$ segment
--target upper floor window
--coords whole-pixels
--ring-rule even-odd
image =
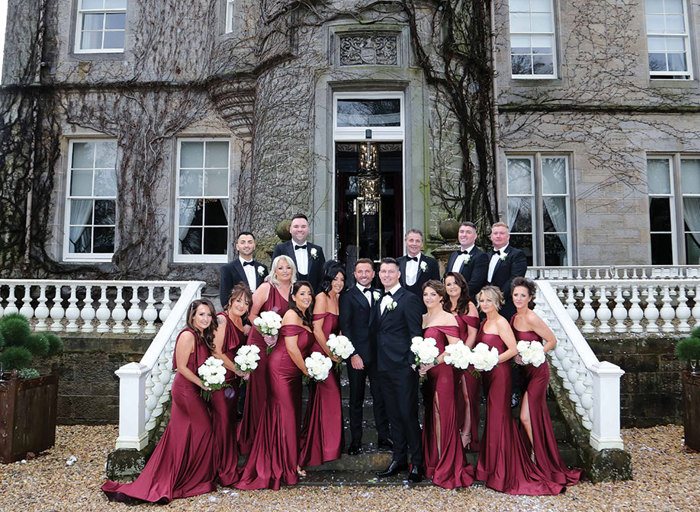
[[[645,0],[647,40],[650,77],[654,79],[692,79],[692,72],[687,13],[685,0]]]
[[[235,0],[225,0],[226,2],[225,21],[226,19],[225,26],[225,33],[229,33],[233,32],[234,28],[234,14]]]
[[[75,46],[75,53],[118,53],[124,51],[126,18],[126,8],[127,0],[78,0]]]
[[[511,69],[513,78],[556,78],[556,55],[553,0],[510,0],[509,7],[511,54]]]
[[[536,154],[507,156],[507,221],[511,234],[510,243],[525,252],[530,265],[564,266],[571,265],[571,225],[568,158],[565,156]]]
[[[69,260],[89,260],[94,261],[111,260],[115,247],[116,205],[117,184],[116,175],[116,162],[117,144],[115,140],[87,140],[70,142],[64,244],[64,259]]]
[[[177,197],[175,262],[226,262],[228,249],[229,181],[229,141],[220,139],[180,139],[178,148]]]

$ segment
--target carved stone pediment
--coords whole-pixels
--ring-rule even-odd
[[[339,66],[373,65],[390,65],[399,66],[398,51],[398,43],[399,33],[383,32],[381,33],[373,32],[371,33],[350,33],[338,35],[339,45]]]

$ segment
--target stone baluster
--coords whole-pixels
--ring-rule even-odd
[[[171,311],[171,301],[169,296],[170,290],[170,286],[163,286],[164,291],[164,295],[161,302],[162,306],[159,313],[159,317],[161,322],[165,322],[169,315]]]
[[[567,288],[566,308],[570,318],[571,318],[575,323],[579,316],[578,311],[576,307],[576,300],[575,287],[572,285],[568,285]]]
[[[629,317],[632,322],[629,328],[631,332],[639,333],[643,332],[643,328],[640,322],[644,317],[644,312],[639,305],[640,301],[638,286],[633,284],[632,288],[632,292],[630,300],[631,305],[628,314]]]
[[[68,300],[69,304],[65,312],[65,316],[68,321],[68,323],[65,328],[67,332],[78,332],[78,326],[76,321],[80,316],[80,311],[77,305],[78,300],[77,297],[77,284],[70,284],[70,296]]]
[[[157,405],[158,399],[154,392],[154,385],[155,379],[154,372],[158,372],[157,365],[150,373],[145,385],[145,423],[147,431],[148,427],[151,423],[151,419],[153,411]]]
[[[63,328],[61,320],[64,318],[65,311],[62,305],[62,286],[58,284],[55,288],[55,293],[52,307],[49,314],[52,320],[52,323],[49,330],[56,332],[61,331]]]
[[[656,301],[655,286],[651,286],[647,287],[646,300],[647,305],[644,311],[644,315],[648,322],[645,331],[653,333],[659,332],[657,321],[659,317],[659,311],[656,305]]]
[[[126,311],[123,306],[124,301],[123,296],[123,286],[119,284],[116,288],[117,294],[115,298],[115,306],[112,312],[112,318],[114,321],[112,332],[117,333],[125,333],[125,325],[124,321],[126,318]]]
[[[579,372],[580,360],[575,350],[571,350],[569,355],[571,359],[572,363],[567,373],[567,378],[571,384],[570,394],[570,398],[574,404],[577,412],[579,415],[583,415],[585,411],[582,406],[580,399],[584,388],[579,381]]]
[[[599,306],[596,315],[600,323],[598,330],[602,333],[609,333],[611,330],[608,322],[612,316],[611,310],[609,309],[606,288],[605,286],[600,286],[599,293]]]
[[[95,310],[93,306],[93,300],[91,295],[92,291],[92,286],[87,284],[86,288],[85,293],[84,303],[80,313],[83,322],[81,331],[85,333],[93,332],[93,327],[92,322],[95,317]]]
[[[615,320],[613,326],[614,331],[618,333],[626,332],[627,329],[625,323],[628,313],[624,305],[625,301],[623,289],[623,285],[617,285],[614,301],[615,305],[612,312],[612,315]]]
[[[141,327],[139,324],[142,314],[140,307],[140,300],[138,296],[138,286],[131,286],[132,293],[129,310],[128,309],[127,315],[130,322],[128,330],[131,333],[138,333],[141,331]]]
[[[690,332],[690,326],[687,321],[691,315],[691,311],[687,304],[686,286],[682,284],[679,285],[678,298],[678,304],[675,313],[679,321],[677,328],[680,332]]]
[[[34,315],[34,310],[31,305],[31,285],[24,285],[24,295],[22,299],[22,304],[18,312],[26,318],[31,320]]]
[[[4,316],[20,312],[17,306],[17,301],[15,295],[15,284],[9,284],[8,286],[9,288],[7,301],[7,305],[4,310],[3,315]]]
[[[47,285],[43,284],[39,286],[39,290],[40,288],[37,307],[34,313],[37,322],[34,327],[35,331],[40,332],[46,331],[48,327],[46,320],[49,315],[49,309],[46,304],[47,300],[46,295],[46,289]]]
[[[585,390],[582,399],[582,404],[586,412],[582,419],[583,426],[589,430],[592,428],[593,412],[593,383],[591,374],[587,369],[584,382]]]
[[[99,333],[104,333],[109,331],[108,321],[110,317],[110,311],[108,307],[107,286],[100,286],[100,291],[99,306],[96,312],[96,316],[98,320],[98,323],[96,331]]]
[[[146,323],[144,329],[144,333],[156,333],[155,321],[158,317],[158,313],[154,305],[155,304],[154,293],[154,286],[150,285],[148,287],[148,296],[146,300],[147,305],[143,313],[143,317]]]
[[[693,296],[694,300],[694,306],[692,310],[692,316],[695,321],[695,326],[700,326],[699,322],[700,320],[700,285],[696,285]]]
[[[591,296],[591,288],[589,284],[584,285],[583,307],[580,313],[581,320],[583,321],[583,326],[581,331],[585,333],[590,333],[594,332],[594,328],[592,322],[596,315],[595,310],[591,306],[592,299]]]
[[[673,332],[674,328],[672,322],[675,317],[675,312],[671,304],[672,300],[671,298],[669,286],[663,286],[663,293],[662,300],[663,304],[660,311],[660,315],[663,321],[661,328],[662,332]]]

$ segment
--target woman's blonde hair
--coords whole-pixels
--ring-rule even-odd
[[[499,288],[494,286],[489,285],[482,288],[480,292],[477,295],[477,303],[482,295],[491,300],[499,311],[504,303],[504,298],[502,293]]]
[[[271,265],[270,272],[265,280],[269,282],[272,285],[276,287],[280,286],[280,283],[276,276],[276,270],[281,260],[285,260],[291,267],[292,269],[291,286],[296,282],[296,275],[297,271],[296,266],[293,260],[289,256],[285,255],[280,255],[273,260]]]

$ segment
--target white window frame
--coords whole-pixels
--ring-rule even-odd
[[[531,80],[549,80],[558,78],[557,48],[556,27],[556,22],[554,14],[554,0],[549,0],[550,9],[549,11],[552,30],[551,32],[532,31],[528,32],[513,32],[510,20],[510,16],[513,12],[510,8],[510,1],[509,4],[509,58],[508,65],[510,70],[510,74],[513,79],[522,80],[522,79]],[[552,45],[552,74],[535,74],[533,65],[533,73],[527,74],[514,74],[512,63],[512,40],[513,36],[534,37],[543,36],[547,36],[551,37]],[[530,57],[534,60],[534,54],[530,53]],[[531,8],[528,12],[532,14],[533,12]],[[525,11],[515,11],[519,13]],[[543,11],[534,11],[538,13]]]
[[[117,195],[111,196],[95,196],[93,190],[93,194],[89,196],[71,196],[71,185],[73,169],[73,152],[74,144],[79,143],[90,143],[112,141],[116,143],[116,139],[104,139],[86,138],[84,139],[73,139],[69,141],[68,159],[67,163],[64,222],[63,245],[63,260],[68,262],[72,261],[81,262],[100,262],[111,261],[114,253],[76,253],[70,252],[70,227],[71,201],[82,199],[95,201],[96,200],[114,200],[115,204],[115,226],[99,225],[102,227],[114,227],[115,233],[115,238],[114,243],[116,249],[117,243],[117,234],[116,225],[118,204],[117,199]],[[118,167],[118,147],[115,162],[115,174]],[[95,168],[93,164],[93,189],[94,187],[94,174]],[[95,226],[93,218],[92,226]]]
[[[645,22],[647,50],[647,56],[651,53],[656,53],[649,51],[649,37],[677,38],[684,40],[687,69],[686,71],[653,71],[649,69],[650,78],[654,80],[662,80],[666,79],[671,80],[693,80],[693,63],[688,19],[688,4],[686,0],[681,0],[682,10],[683,8],[684,32],[682,33],[650,32],[645,18]],[[666,15],[665,8],[665,0],[664,1],[664,13],[652,13],[657,14]],[[645,15],[649,15],[645,7]],[[668,52],[665,53],[668,59]],[[647,59],[647,66],[649,64]]]
[[[510,193],[507,171],[507,166],[505,179],[506,185],[506,223],[510,226],[511,220],[508,216],[507,200],[511,197],[530,197],[531,207],[533,266],[545,266],[544,202],[543,197],[565,197],[567,224],[566,238],[567,266],[573,265],[574,250],[573,243],[572,195],[571,190],[571,154],[562,153],[528,152],[530,153],[506,153],[506,167],[509,159],[530,159],[531,171],[531,194]],[[565,162],[566,194],[543,194],[543,183],[542,162],[543,158],[560,158]],[[527,234],[513,231],[511,235]],[[548,235],[553,235],[560,232],[548,233]]]
[[[234,30],[234,22],[233,18],[235,10],[235,0],[226,0],[225,17],[225,33],[228,34],[232,33]]]
[[[334,94],[333,101],[333,137],[336,142],[349,141],[362,141],[366,140],[366,129],[372,129],[372,141],[405,141],[405,108],[404,93],[399,91],[395,92],[339,92]],[[352,99],[362,100],[391,99],[398,99],[400,103],[400,126],[396,127],[338,127],[338,119],[337,112],[339,99],[345,100]]]
[[[100,13],[104,14],[113,13],[124,13],[126,16],[127,8],[113,9],[104,8],[100,9],[82,9],[83,0],[77,0],[77,11],[75,37],[74,52],[78,54],[112,53],[124,53],[124,47],[120,48],[113,48],[85,49],[81,48],[82,33],[83,29],[84,14],[96,14]],[[126,46],[126,22],[125,20],[124,37],[124,46]],[[106,30],[103,25],[102,34],[102,43],[104,46],[104,34]]]
[[[232,142],[230,138],[222,137],[199,137],[195,138],[177,138],[177,151],[175,181],[176,189],[174,216],[173,261],[176,263],[227,263],[229,258],[228,253],[230,250],[230,220],[231,210],[230,195],[231,173],[231,160]],[[179,254],[179,239],[180,228],[179,219],[179,201],[182,199],[204,199],[205,196],[181,196],[180,191],[181,149],[183,142],[201,142],[205,143],[205,149],[207,142],[224,142],[228,143],[228,159],[226,195],[214,196],[206,196],[209,199],[222,199],[227,201],[227,205],[228,225],[226,226],[227,240],[227,252],[223,254]]]

